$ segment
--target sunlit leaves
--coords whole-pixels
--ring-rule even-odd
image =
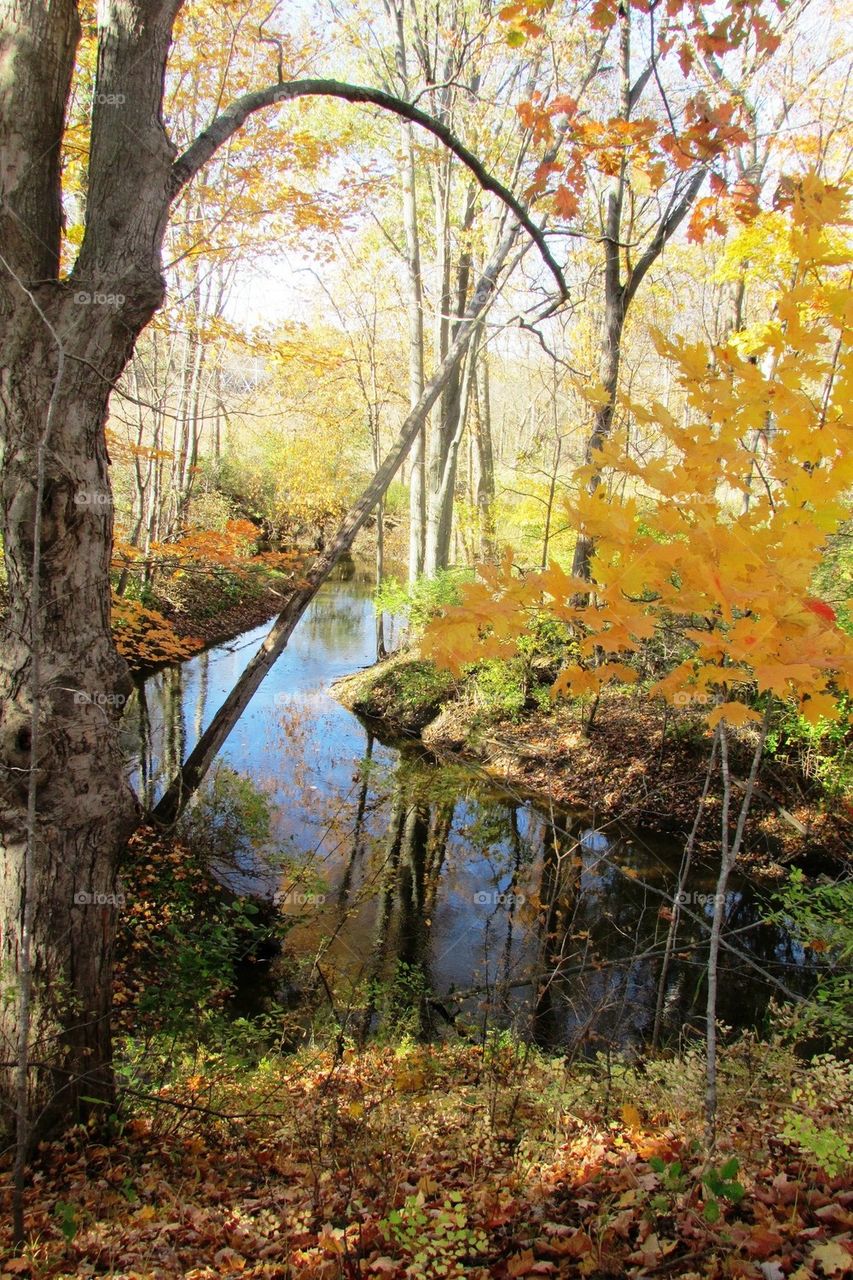
[[[112,606],[112,628],[116,648],[126,659],[132,668],[138,668],[181,661],[199,650],[204,642],[193,637],[179,636],[170,621],[157,611],[145,607],[139,602],[114,595]]]
[[[553,6],[553,0],[514,0],[514,2],[505,5],[499,10],[498,17],[507,27],[505,34],[506,43],[512,48],[522,47],[528,40],[544,35],[544,28],[541,24],[541,20]]]
[[[751,721],[760,721],[761,715],[741,702],[733,701],[728,701],[716,707],[709,713],[708,718],[709,727],[714,728],[721,720],[733,726],[741,726]]]
[[[504,647],[524,629],[529,612],[545,610],[576,626],[583,661],[564,670],[554,686],[554,694],[593,695],[613,679],[628,683],[636,677],[632,659],[642,643],[673,618],[691,619],[685,634],[693,649],[653,690],[668,699],[694,697],[709,710],[709,723],[745,724],[761,716],[748,702],[755,692],[793,703],[811,723],[837,715],[839,694],[853,681],[853,638],[839,627],[835,608],[815,594],[813,583],[826,538],[846,515],[844,496],[851,483],[849,373],[850,312],[841,299],[849,289],[836,264],[843,256],[848,204],[811,174],[791,187],[791,204],[783,227],[776,213],[745,231],[755,243],[762,225],[781,251],[774,271],[772,253],[764,258],[782,320],[751,330],[747,353],[741,335],[717,346],[653,333],[655,344],[683,390],[688,421],[679,420],[656,403],[640,405],[620,396],[622,406],[661,434],[661,451],[636,456],[612,439],[600,450],[601,483],[590,493],[586,484],[590,468],[581,468],[568,516],[594,539],[592,591],[555,565],[540,573],[495,575],[465,590],[463,604],[451,613],[452,634],[439,641],[442,622],[434,623],[426,640],[434,656],[455,645],[454,662],[475,660],[480,635],[499,637]],[[583,393],[594,405],[604,402],[604,390],[593,385]]]

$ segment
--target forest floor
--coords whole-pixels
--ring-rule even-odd
[[[781,1046],[741,1041],[722,1054],[718,1149],[711,1161],[702,1157],[702,1052],[636,1067],[602,1061],[570,1064],[499,1039],[480,1044],[380,1046],[337,1054],[315,1048],[236,1070],[213,1053],[183,1064],[162,1087],[134,1085],[150,1097],[129,1099],[109,1138],[79,1128],[39,1148],[27,1192],[28,1247],[19,1258],[9,1252],[9,1213],[0,1227],[0,1274],[33,1277],[112,1277],[116,1280],[211,1280],[228,1277],[310,1280],[447,1280],[456,1277],[680,1277],[684,1280],[808,1280],[847,1275],[853,1266],[853,1195],[842,1165],[850,1158],[851,1072],[832,1060],[808,1068]],[[806,1144],[795,1134],[805,1115],[813,1124]],[[3,1174],[0,1204],[9,1209],[9,1179]],[[797,1087],[806,1102],[790,1102]]]
[[[193,592],[187,608],[176,609],[167,600],[158,606],[171,623],[177,635],[181,637],[193,637],[202,640],[205,648],[229,641],[275,617],[283,608],[289,593],[287,582],[277,575],[271,575],[255,584],[253,592],[233,601],[203,590]]]
[[[697,851],[718,856],[721,804],[718,775],[703,800],[711,735],[700,715],[688,708],[667,708],[661,700],[605,689],[590,732],[582,723],[589,710],[571,702],[530,706],[510,717],[485,707],[470,682],[461,685],[406,652],[337,682],[332,690],[344,705],[382,724],[389,733],[417,734],[429,749],[441,757],[460,756],[476,763],[501,784],[576,811],[600,829],[615,821],[643,830],[682,837],[690,831],[701,804],[702,815],[697,833]],[[853,805],[849,797],[829,802],[795,759],[765,758],[747,824],[742,868],[758,879],[781,879],[784,866],[797,863],[815,871],[831,871],[850,864],[853,847]],[[754,747],[754,731],[745,728],[731,733],[731,766],[734,785],[733,822],[736,818]]]

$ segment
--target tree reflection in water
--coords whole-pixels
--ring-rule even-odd
[[[681,850],[679,843],[614,829],[589,835],[589,818],[509,794],[474,768],[433,760],[415,743],[384,740],[328,696],[329,681],[371,661],[375,635],[370,583],[358,576],[325,587],[228,743],[222,759],[270,799],[274,822],[269,847],[244,849],[227,875],[236,890],[280,897],[288,928],[280,972],[306,1003],[331,1001],[347,1032],[361,1038],[394,1019],[419,1037],[509,1027],[540,1044],[570,1054],[641,1045],[651,1034]],[[155,675],[140,689],[125,719],[127,751],[142,800],[150,802],[200,732],[254,646],[254,636]],[[663,1039],[702,1029],[704,957],[712,908],[713,872],[693,869],[661,1001]],[[763,909],[754,887],[735,880],[727,899],[727,940],[790,989],[810,986],[809,963],[780,926],[761,923]],[[720,1018],[735,1028],[761,1022],[775,987],[730,950],[722,960]]]

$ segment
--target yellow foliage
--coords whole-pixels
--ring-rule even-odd
[[[569,519],[594,539],[592,591],[556,566],[522,577],[505,570],[463,589],[463,601],[429,626],[422,648],[439,662],[457,666],[481,656],[484,631],[507,653],[525,629],[531,611],[545,609],[578,626],[584,662],[560,673],[553,694],[589,695],[609,681],[636,678],[624,660],[673,616],[691,615],[693,652],[654,688],[667,699],[701,694],[705,703],[717,703],[708,720],[738,725],[761,717],[731,694],[746,685],[792,703],[812,722],[838,714],[838,691],[853,688],[853,639],[839,627],[834,610],[811,593],[825,540],[847,514],[843,495],[853,481],[853,371],[849,285],[838,264],[847,261],[848,198],[812,173],[793,187],[789,211],[757,219],[739,236],[739,248],[773,277],[777,303],[773,320],[716,347],[652,334],[659,353],[670,363],[686,397],[688,427],[654,403],[643,407],[643,421],[656,423],[666,443],[667,456],[637,461],[612,442],[604,449],[605,481],[591,494],[584,487],[591,469],[580,468]]]

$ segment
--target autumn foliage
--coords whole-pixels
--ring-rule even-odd
[[[853,639],[839,626],[833,608],[815,595],[813,581],[826,539],[845,517],[844,495],[853,481],[851,386],[848,197],[811,173],[794,185],[779,252],[772,308],[766,321],[738,332],[717,347],[654,333],[656,349],[670,365],[682,389],[682,412],[676,416],[657,401],[638,403],[621,393],[618,406],[640,425],[649,444],[640,453],[614,438],[601,449],[594,466],[602,468],[605,482],[590,494],[581,468],[569,518],[594,538],[593,589],[552,563],[544,572],[517,575],[509,555],[500,569],[482,569],[480,581],[463,588],[463,601],[428,628],[426,650],[439,662],[455,668],[478,657],[509,655],[531,612],[545,610],[578,628],[582,661],[565,666],[554,685],[553,694],[593,695],[611,681],[636,682],[634,659],[643,644],[678,617],[691,652],[651,688],[654,694],[705,704],[711,725],[721,718],[736,725],[761,716],[752,703],[770,697],[793,702],[810,722],[837,715],[840,696],[853,694]],[[593,386],[586,391],[593,403],[602,393]]]

